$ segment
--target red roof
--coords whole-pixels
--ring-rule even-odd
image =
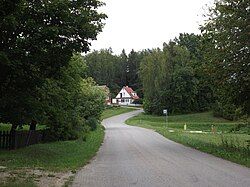
[[[132,88],[127,86],[125,87],[124,88],[133,99],[139,99],[139,98],[136,93],[137,92],[134,92]],[[136,95],[131,94],[133,93]]]

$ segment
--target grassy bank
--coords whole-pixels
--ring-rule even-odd
[[[166,137],[172,140],[180,143],[214,155],[237,163],[250,167],[250,150],[249,145],[247,141],[250,140],[249,129],[244,127],[243,130],[235,131],[235,130],[240,122],[233,122],[220,118],[213,117],[212,113],[206,112],[207,113],[202,113],[182,115],[170,116],[168,118],[168,122],[166,125],[166,119],[162,116],[156,116],[141,114],[126,121],[127,124],[152,129],[156,131]],[[213,125],[214,133],[211,132]],[[185,123],[187,128],[184,130]]]
[[[112,108],[108,108],[105,110],[104,111],[101,117],[103,119],[111,117],[117,115],[129,112],[136,110],[136,108],[130,107],[129,108],[125,107],[110,107]]]
[[[92,157],[93,157],[99,148],[103,140],[104,132],[99,125],[96,131],[91,131],[88,135],[85,141],[80,139],[72,141],[61,141],[43,144],[38,144],[30,146],[20,149],[9,151],[5,151],[1,150],[0,155],[0,165],[5,166],[10,169],[16,169],[24,167],[33,168],[38,168],[47,170],[52,171],[59,171],[74,170],[83,165]]]
[[[56,178],[57,173],[70,172],[74,173],[79,167],[83,166],[95,155],[99,148],[103,140],[104,136],[104,131],[102,127],[98,126],[97,130],[91,132],[87,135],[86,142],[81,139],[70,141],[61,141],[49,143],[32,145],[28,147],[15,150],[7,151],[0,150],[0,166],[7,167],[0,170],[0,175],[2,171],[9,174],[4,180],[0,182],[0,186],[22,186],[22,183],[28,182],[29,186],[35,186],[34,181],[39,181],[43,176],[40,174],[34,175],[31,170],[36,170],[47,171],[43,172],[47,177],[51,179]],[[8,182],[4,185],[3,181]],[[31,173],[28,173],[30,169]]]

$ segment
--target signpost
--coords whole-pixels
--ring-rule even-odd
[[[164,108],[163,113],[164,114],[166,115],[166,129],[167,127],[167,120],[168,122],[167,117],[168,112],[166,108],[165,110]]]

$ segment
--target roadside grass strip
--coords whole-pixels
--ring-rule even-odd
[[[214,155],[234,162],[245,166],[250,167],[250,148],[249,144],[250,136],[248,127],[240,129],[236,131],[238,125],[243,122],[234,122],[228,121],[224,119],[213,117],[211,112],[205,112],[207,113],[188,114],[184,115],[168,116],[168,122],[166,123],[164,116],[155,116],[143,114],[139,114],[139,115],[129,119],[125,122],[129,125],[132,125],[141,127],[151,129],[157,132],[167,138],[184,145],[189,146],[204,152],[209,153]]]
[[[27,174],[27,178],[15,177],[20,174],[20,172],[27,170],[36,170],[47,171],[44,173],[53,173],[48,175],[52,178],[59,172],[66,172],[71,171],[73,174],[80,167],[84,166],[95,155],[103,141],[104,136],[104,132],[103,128],[99,124],[97,130],[90,132],[87,136],[86,141],[81,139],[70,141],[61,141],[43,144],[38,144],[15,150],[7,151],[9,150],[0,150],[0,166],[7,167],[1,171],[4,172],[9,173],[9,176],[7,176],[7,182],[0,178],[0,186],[3,186],[8,183],[12,184],[25,182],[31,176]],[[37,176],[35,180],[39,180],[42,176]],[[31,181],[28,182],[32,183]]]
[[[101,119],[104,119],[117,115],[129,112],[136,110],[138,110],[138,108],[132,107],[109,107],[111,108],[107,108],[106,111],[105,109],[101,117]]]

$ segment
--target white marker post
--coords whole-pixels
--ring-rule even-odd
[[[167,127],[167,120],[168,122],[167,117],[167,113],[168,115],[167,109],[164,109],[163,112],[164,115],[165,113],[166,117],[166,129]]]

